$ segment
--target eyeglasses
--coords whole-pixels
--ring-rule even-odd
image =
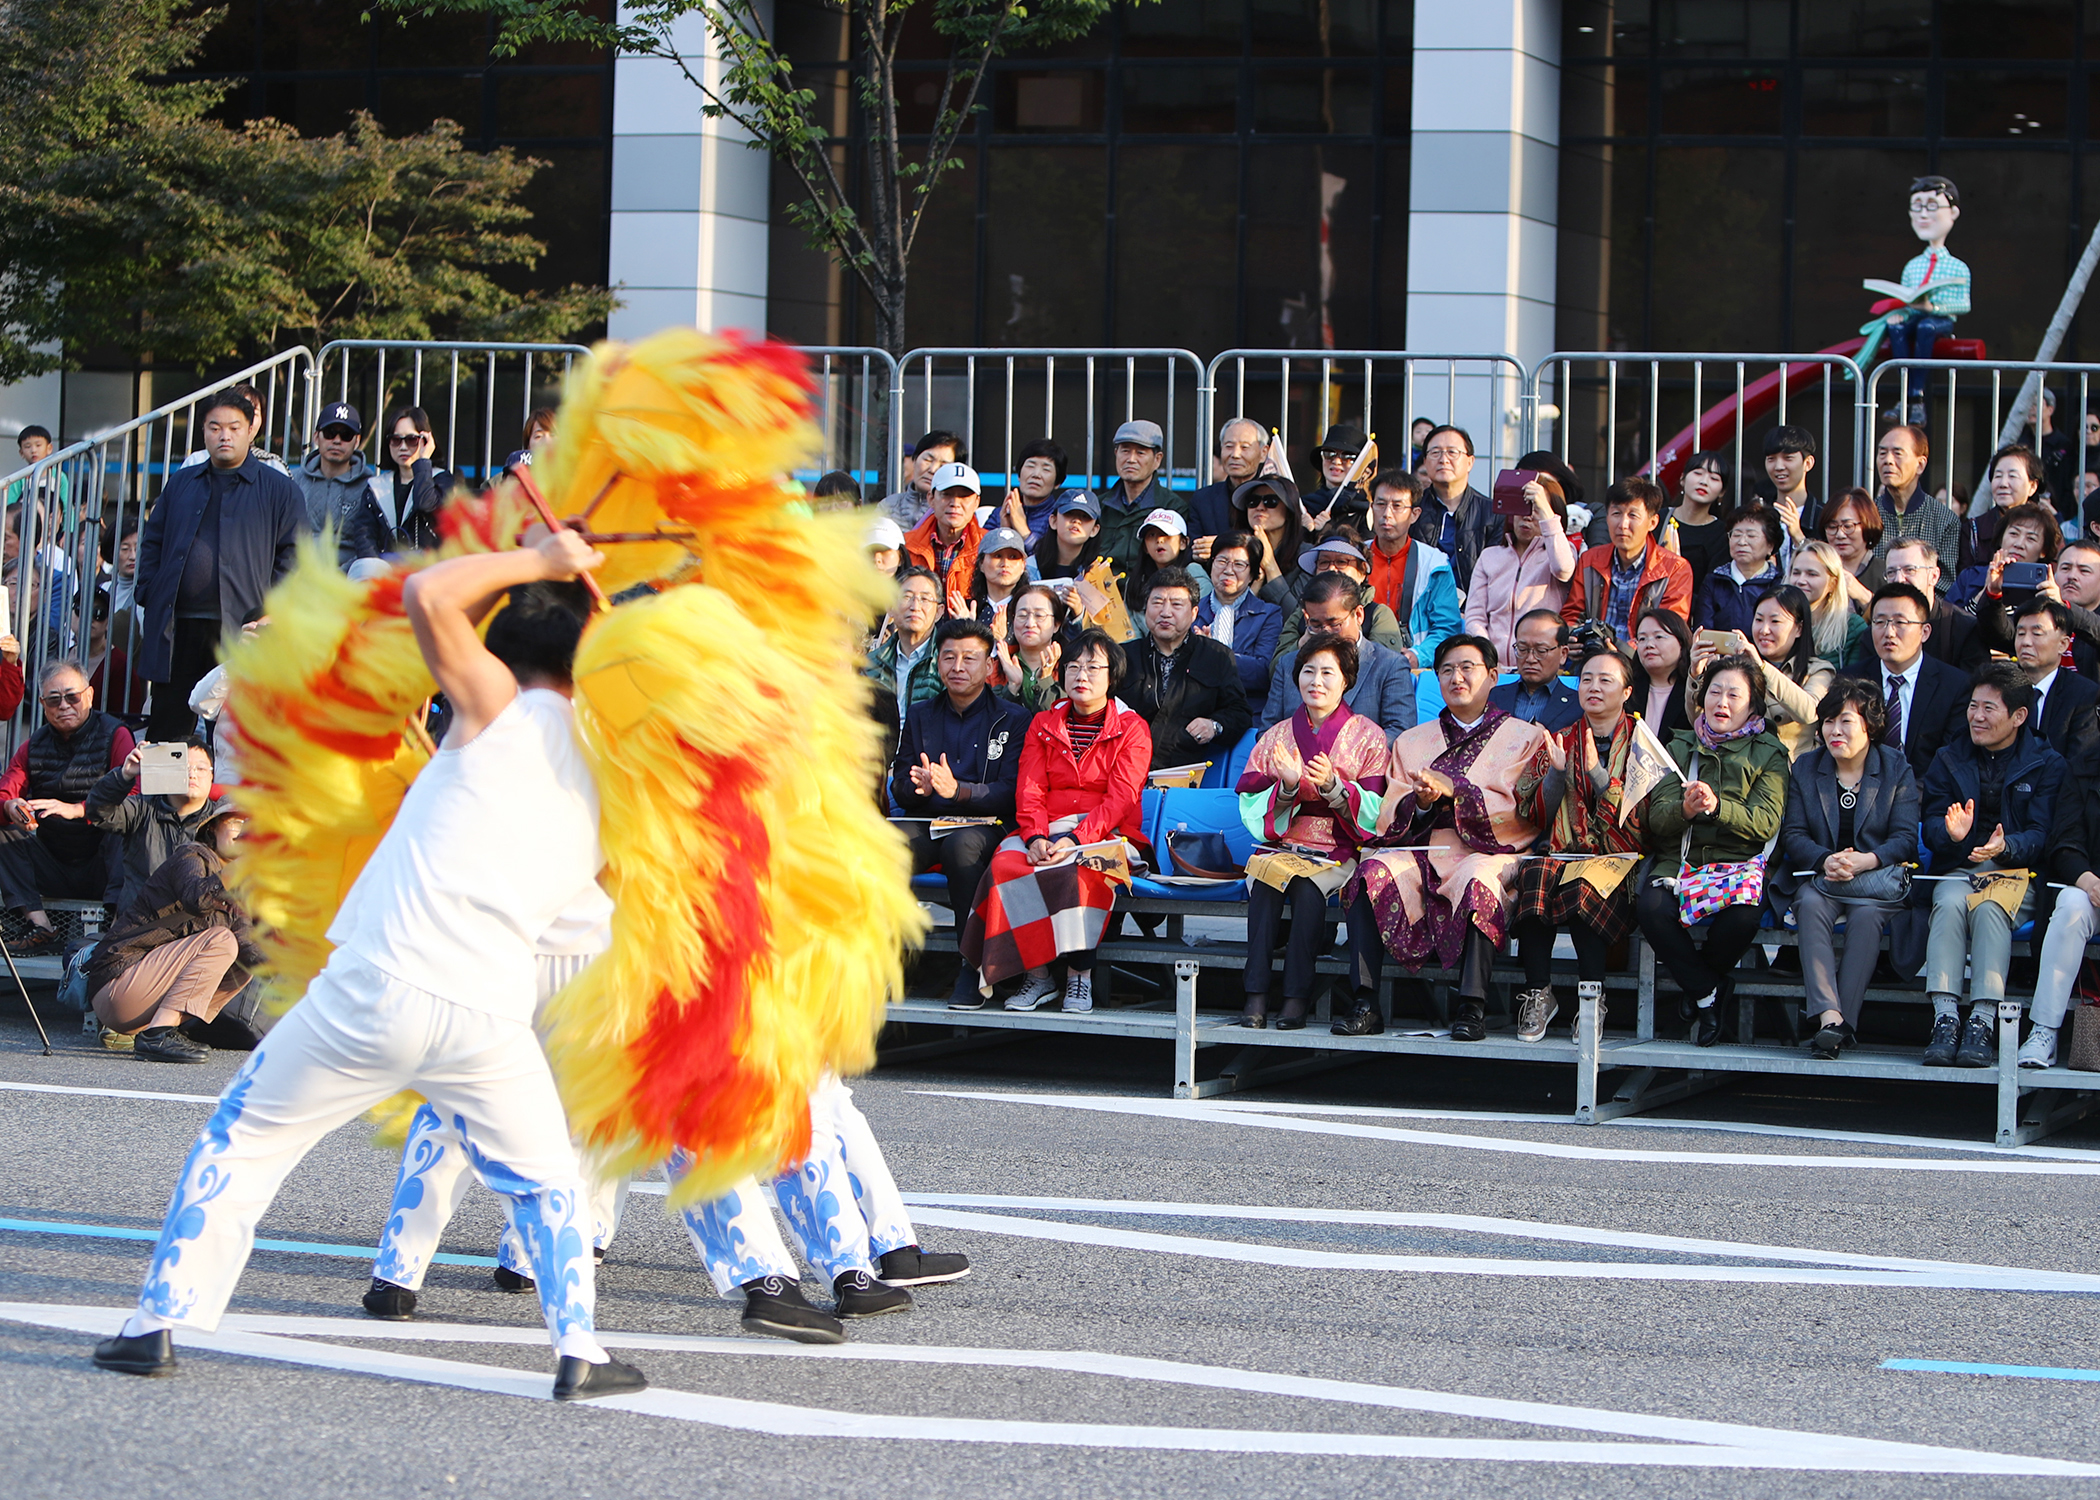
[[[1468,456],[1462,447],[1450,446],[1437,446],[1426,449],[1424,455],[1425,459],[1445,458],[1454,460]]]
[[[1437,668],[1435,675],[1441,678],[1454,678],[1479,676],[1485,674],[1488,670],[1484,663],[1467,661],[1469,662],[1451,662]]]
[[[1244,574],[1252,571],[1249,562],[1243,558],[1214,558],[1212,565],[1212,573]]]
[[[1878,630],[1905,631],[1910,629],[1921,628],[1924,622],[1917,620],[1904,618],[1876,617],[1871,622],[1871,629]]]
[[[1833,533],[1859,533],[1862,529],[1861,525],[1857,520],[1849,518],[1833,518],[1825,522],[1825,529],[1826,535]]]
[[[1557,643],[1549,645],[1540,645],[1518,642],[1513,645],[1513,655],[1519,659],[1532,659],[1541,658],[1566,649]]]
[[[1074,661],[1065,666],[1065,674],[1070,677],[1090,678],[1096,676],[1107,676],[1109,669],[1106,663],[1083,661]]]
[[[82,689],[73,691],[48,693],[41,695],[40,700],[44,706],[53,708],[77,706],[87,698],[90,689]]]

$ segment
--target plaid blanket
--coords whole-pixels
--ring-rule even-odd
[[[1062,954],[1091,951],[1100,944],[1118,886],[1130,884],[1130,865],[1126,859],[1088,855],[1052,866],[1031,866],[1018,835],[1004,840],[993,856],[977,908],[971,914],[961,942],[962,957],[978,969],[986,986],[1046,965]]]

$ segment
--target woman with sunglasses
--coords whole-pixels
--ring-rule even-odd
[[[387,450],[382,467],[392,473],[391,507],[381,504],[393,539],[383,550],[391,553],[433,549],[440,544],[437,515],[456,482],[453,473],[432,466],[435,444],[429,416],[423,408],[411,405],[398,409],[388,427]]]
[[[1304,520],[1298,490],[1290,480],[1274,475],[1262,475],[1242,485],[1232,496],[1233,529],[1246,531],[1260,538],[1264,544],[1261,576],[1254,586],[1259,597],[1288,611],[1298,608],[1300,587],[1293,587],[1292,576],[1297,573],[1296,560],[1303,548]]]

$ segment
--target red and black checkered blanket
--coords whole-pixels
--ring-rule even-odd
[[[977,968],[987,986],[1048,964],[1062,954],[1093,951],[1101,941],[1118,887],[1130,884],[1129,862],[1118,857],[1083,853],[1080,858],[1049,866],[1032,866],[1018,836],[1006,838],[992,857],[980,903],[970,917],[961,942],[962,957]]]

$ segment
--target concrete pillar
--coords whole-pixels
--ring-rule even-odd
[[[1407,321],[1407,348],[1427,352],[1507,352],[1529,363],[1553,351],[1559,120],[1560,0],[1415,0]]]
[[[766,326],[769,184],[769,157],[748,145],[748,136],[731,122],[703,117],[701,92],[667,59],[620,57],[615,64],[609,276],[625,306],[612,314],[608,331],[614,338],[635,339],[672,324],[763,332]],[[714,87],[722,69],[700,16],[682,17],[673,35],[687,66]]]

